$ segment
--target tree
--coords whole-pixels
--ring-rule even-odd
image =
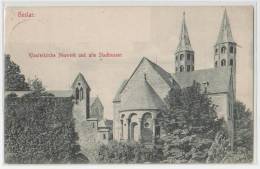
[[[200,88],[200,84],[194,81],[193,85],[189,87],[182,89],[178,88],[174,88],[170,90],[168,95],[165,100],[167,105],[167,110],[162,113],[159,120],[160,125],[162,126],[166,133],[166,135],[162,139],[164,142],[164,154],[166,161],[164,162],[179,163],[186,163],[205,162],[208,156],[208,152],[214,140],[216,134],[222,127],[223,120],[217,119],[215,109],[215,105],[213,105],[211,99],[206,95],[208,94],[202,92]]]
[[[252,162],[253,158],[253,152],[254,138],[253,117],[253,112],[246,108],[246,105],[239,101],[236,101],[234,105],[234,151],[231,151],[227,152],[222,162],[231,163],[237,162],[242,163],[248,163]]]
[[[5,55],[5,90],[10,91],[24,91],[29,90],[29,86],[28,83],[25,82],[25,78],[23,74],[21,74],[20,67],[12,61],[11,62],[10,55],[6,54],[8,55]]]
[[[35,77],[34,79],[28,79],[29,87],[31,91],[36,92],[44,92],[45,91],[45,87],[43,86],[42,82],[39,78]]]
[[[81,163],[87,163],[88,159],[84,155],[80,153],[80,146],[77,144],[78,136],[75,130],[74,120],[72,116],[72,102],[71,98],[56,98],[50,95],[35,95],[35,93],[31,93],[19,98],[14,94],[6,95],[5,102],[5,161],[8,163]]]

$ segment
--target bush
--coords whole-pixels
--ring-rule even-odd
[[[158,162],[158,151],[159,150],[154,147],[146,146],[142,144],[138,143],[124,142],[119,142],[113,141],[106,145],[103,144],[98,147],[98,152],[96,161],[100,163],[151,163]]]

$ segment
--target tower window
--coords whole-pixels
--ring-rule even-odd
[[[231,65],[232,67],[233,63],[233,59],[230,59],[229,65]]]
[[[190,65],[187,65],[187,71],[190,72]]]
[[[103,134],[103,140],[107,139],[106,138],[106,134]]]
[[[192,60],[194,63],[194,56],[192,54]]]
[[[183,72],[184,70],[184,66],[180,66],[180,72]]]
[[[190,60],[190,56],[191,58],[190,54],[187,54],[187,60]]]
[[[178,56],[176,56],[176,61],[178,61]]]
[[[221,49],[221,53],[225,53],[226,51],[226,47],[222,47]]]
[[[191,66],[191,71],[194,71],[194,65]]]
[[[221,61],[221,66],[226,66],[226,61],[227,60],[223,59]]]
[[[176,67],[176,73],[178,71],[178,67]]]
[[[229,48],[229,52],[232,53],[234,52],[233,48],[234,49],[232,46]]]
[[[180,57],[181,62],[184,58],[184,55],[182,53],[180,56]]]
[[[215,49],[215,54],[217,54],[218,53],[218,49]]]
[[[95,123],[93,121],[92,126],[92,128],[95,128]]]
[[[216,60],[215,62],[215,67],[219,66],[218,65],[218,62]]]

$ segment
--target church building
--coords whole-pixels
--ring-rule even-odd
[[[161,127],[157,125],[156,121],[158,113],[164,110],[166,106],[164,100],[171,88],[178,87],[183,88],[191,86],[194,81],[199,82],[201,85],[204,91],[212,100],[216,107],[217,116],[224,119],[227,125],[231,140],[233,140],[233,106],[235,98],[236,87],[236,43],[233,39],[228,17],[226,10],[225,9],[216,43],[214,45],[214,55],[212,59],[213,68],[200,70],[196,70],[196,65],[194,65],[196,57],[189,38],[188,31],[185,19],[185,13],[183,16],[179,41],[177,48],[174,55],[175,63],[175,73],[168,72],[155,63],[144,57],[137,66],[130,77],[123,81],[114,98],[113,103],[114,108],[113,121],[113,139],[120,141],[133,141],[145,143],[153,143],[156,137],[160,137],[162,133]]]

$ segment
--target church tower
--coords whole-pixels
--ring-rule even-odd
[[[76,116],[80,118],[80,120],[88,119],[90,116],[90,91],[91,91],[90,87],[87,82],[82,73],[79,73],[76,78],[73,82],[72,87],[74,100],[75,102],[74,106],[76,109],[76,115],[82,114],[82,117],[78,116]]]
[[[227,13],[226,8],[223,15],[223,16],[221,25],[217,41],[214,47],[215,51],[214,58],[214,66],[215,68],[222,67],[231,66],[233,81],[234,93],[236,93],[236,49],[237,45],[235,41],[233,39],[231,30]]]
[[[183,14],[183,18],[182,22],[180,38],[179,39],[179,43],[177,49],[175,53],[175,69],[176,73],[183,72],[189,72],[194,71],[194,52],[191,46],[190,42],[187,28],[185,20],[185,11]]]

